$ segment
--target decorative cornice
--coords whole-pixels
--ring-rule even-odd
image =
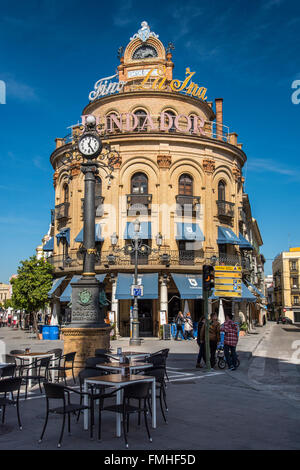
[[[169,155],[158,155],[157,158],[157,163],[159,168],[168,169],[170,168],[172,161],[172,157]]]
[[[241,170],[236,166],[234,166],[232,170],[232,173],[235,179],[235,181],[239,181],[241,178]]]
[[[215,160],[211,159],[204,159],[202,164],[204,172],[208,174],[213,174],[215,170]]]
[[[57,180],[59,173],[57,170],[54,172],[53,179],[53,184],[54,188],[56,188]]]
[[[80,171],[81,166],[79,162],[73,162],[71,165],[71,173],[72,177],[78,176],[79,175],[81,170]]]

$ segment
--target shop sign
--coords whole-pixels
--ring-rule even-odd
[[[143,81],[135,86],[136,90],[144,90],[168,91],[170,88],[172,92],[180,93],[206,101],[207,99],[206,93],[208,89],[192,81],[192,78],[195,74],[195,72],[191,72],[189,66],[186,70],[186,78],[182,81],[174,79],[170,82],[167,80],[166,67],[164,66],[159,68],[144,69],[128,71],[128,78],[141,77],[145,77]],[[119,75],[117,74],[111,76],[102,78],[95,83],[94,88],[89,94],[89,100],[94,101],[99,98],[121,92],[127,82],[125,81],[111,81]]]
[[[149,131],[171,131],[175,129],[181,133],[187,133],[201,135],[205,135],[204,126],[205,126],[205,122],[203,118],[196,115],[190,115],[180,114],[176,116],[173,116],[167,112],[162,112],[159,116],[155,117],[148,113],[142,116],[142,124],[137,115],[133,113],[120,113],[122,114],[113,113],[103,117],[97,115],[96,118],[97,126],[99,126],[103,129],[105,133],[126,132]],[[82,115],[82,125],[85,126],[85,122],[87,115]]]

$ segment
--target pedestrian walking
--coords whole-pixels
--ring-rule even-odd
[[[210,360],[211,368],[215,368],[214,367],[216,363],[216,354],[217,346],[220,340],[220,324],[218,320],[218,317],[216,313],[212,313],[210,317],[209,326],[209,336],[210,356]],[[200,336],[200,340],[203,341],[203,345],[205,342],[205,325],[203,325],[201,331]],[[206,355],[205,346],[204,348],[204,359],[206,363]]]
[[[1,310],[0,315],[0,329],[2,327],[3,319],[3,313]]]
[[[186,340],[189,339],[194,339],[193,330],[193,324],[190,312],[187,312],[184,325],[184,335]]]
[[[238,328],[237,323],[233,322],[231,314],[226,314],[224,323],[221,327],[220,331],[225,333],[224,340],[224,352],[227,364],[230,370],[236,370],[237,366],[236,348],[238,341]]]
[[[199,351],[197,359],[196,368],[202,368],[201,360],[203,359],[204,361],[204,342],[205,341],[201,340],[201,331],[202,327],[205,323],[205,318],[203,315],[199,320],[197,330],[197,343],[199,347]]]
[[[184,321],[184,317],[182,313],[182,311],[179,311],[175,321],[177,329],[175,339],[176,340],[178,339],[178,335],[180,331],[185,339],[184,329],[183,331]]]

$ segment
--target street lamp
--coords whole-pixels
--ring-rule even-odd
[[[149,254],[153,252],[159,252],[162,242],[163,237],[159,232],[156,237],[156,241],[158,249],[153,248],[143,243],[140,237],[141,222],[137,219],[133,222],[134,234],[131,240],[131,244],[125,246],[121,248],[117,248],[116,246],[118,242],[118,236],[115,231],[111,236],[111,244],[114,252],[119,252],[124,251],[128,255],[134,255],[134,286],[138,286],[138,254],[143,254],[141,255]],[[133,305],[132,326],[132,335],[130,339],[130,345],[140,345],[141,341],[139,337],[139,330],[138,307],[138,298],[137,289],[133,289],[133,293],[134,301]],[[112,253],[107,256],[107,261],[109,265],[115,264],[116,260],[116,256]]]

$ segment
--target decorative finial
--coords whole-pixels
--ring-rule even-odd
[[[118,54],[117,56],[120,60],[122,56],[123,58],[124,48],[125,47],[121,46],[118,48]]]
[[[169,42],[167,47],[166,50],[167,53],[171,53],[171,50],[175,50],[175,47],[173,43],[171,42]]]
[[[138,33],[134,34],[134,36],[130,38],[131,41],[137,38],[141,39],[141,40],[144,44],[149,38],[150,37],[159,38],[159,36],[153,32],[150,31],[150,28],[147,22],[145,21],[144,20],[141,24],[141,28],[138,31]]]

